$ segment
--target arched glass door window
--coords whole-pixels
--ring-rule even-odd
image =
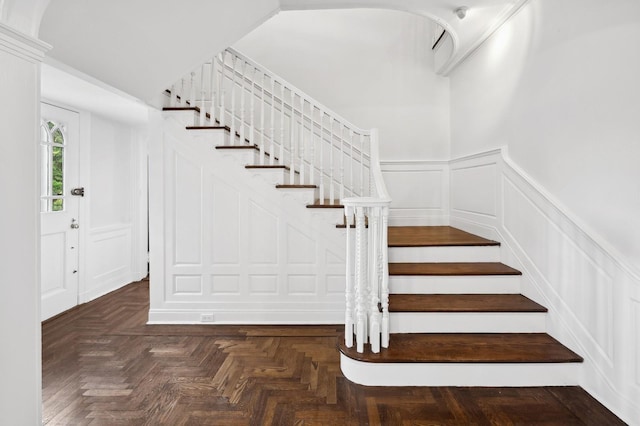
[[[42,121],[41,128],[41,212],[49,212],[64,211],[64,203],[65,183],[64,178],[66,130],[65,127],[52,121]]]

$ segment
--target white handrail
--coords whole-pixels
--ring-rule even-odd
[[[289,169],[288,184],[315,185],[319,188],[319,203],[324,204],[326,195],[329,203],[336,204],[344,196],[369,196],[372,189],[371,154],[372,132],[357,127],[287,81],[277,76],[261,65],[232,48],[228,48],[205,63],[172,86],[170,90],[170,107],[196,107],[209,115],[207,124],[205,114],[201,114],[195,126],[217,126],[228,127],[231,134],[229,144],[234,145],[252,144],[259,148],[258,165],[284,166]],[[348,183],[344,178],[347,170],[351,178]]]

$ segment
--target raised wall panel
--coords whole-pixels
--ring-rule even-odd
[[[175,159],[175,173],[173,189],[175,198],[174,205],[174,215],[175,219],[174,232],[174,263],[179,264],[198,264],[202,262],[201,250],[202,228],[202,168],[176,152]]]
[[[483,164],[464,167],[456,166],[451,169],[451,209],[457,211],[495,217],[497,213],[496,200],[496,186],[497,166],[494,162],[490,164]]]
[[[390,161],[381,163],[382,174],[389,194],[392,199],[389,215],[389,222],[390,226],[442,225],[448,223],[449,188],[448,165],[441,161],[421,161],[409,160],[407,161]]]
[[[346,280],[345,273],[341,275],[326,275],[326,290],[328,294],[344,294],[346,287]]]
[[[438,209],[442,208],[442,187],[443,171],[439,170],[384,170],[383,175],[387,190],[392,199],[391,209]]]
[[[55,291],[64,289],[65,277],[65,253],[67,252],[64,233],[55,233],[57,234],[43,235],[41,238],[41,263],[42,267],[41,282],[41,294],[44,296]]]
[[[114,275],[120,275],[131,269],[131,231],[129,227],[120,228],[116,227],[110,228],[91,230],[89,249],[92,255],[89,264],[89,275],[93,286],[99,286],[100,282]]]
[[[240,294],[240,277],[237,275],[211,275],[211,293],[215,295],[218,294],[220,295],[225,294]]]
[[[503,182],[504,226],[538,270],[553,287],[553,291],[562,298],[607,356],[611,359],[613,348],[612,340],[613,290],[612,279],[568,236],[521,191],[517,188],[512,181],[505,177]]]
[[[316,243],[310,238],[297,229],[289,225],[287,228],[287,262],[291,264],[305,264],[312,265],[316,263]]]
[[[202,294],[202,278],[201,274],[196,276],[174,276],[174,294],[177,295],[186,295],[184,294],[193,295]]]
[[[277,275],[249,275],[249,291],[251,295],[273,295],[278,293],[278,279]]]
[[[212,186],[213,200],[213,208],[210,214],[212,223],[211,227],[212,231],[211,241],[212,245],[212,264],[235,264],[239,263],[239,246],[240,240],[239,236],[240,228],[239,194],[238,191],[220,180],[214,177]]]
[[[278,264],[278,218],[274,215],[252,201],[249,206],[249,215],[250,219],[249,230],[249,262],[257,264]]]
[[[317,293],[317,279],[315,275],[288,275],[288,290],[289,294],[294,295],[312,295]]]

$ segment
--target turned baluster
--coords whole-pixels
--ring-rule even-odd
[[[325,202],[324,195],[325,197],[325,189],[324,182],[325,178],[324,163],[324,118],[325,114],[323,110],[319,108],[320,116],[320,123],[319,156],[319,202],[322,206]]]
[[[220,126],[226,126],[226,117],[225,94],[226,96],[225,81],[226,53],[226,51],[221,52],[220,81],[220,101],[219,114]]]

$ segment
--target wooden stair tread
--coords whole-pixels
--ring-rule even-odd
[[[449,276],[462,275],[466,276],[481,275],[521,275],[521,272],[508,266],[498,262],[451,262],[447,263],[389,263],[389,275],[396,275]]]
[[[289,170],[289,167],[284,165],[245,165],[245,168],[250,169],[284,169]]]
[[[330,200],[329,199],[325,199],[324,204],[320,204],[320,200],[315,200],[314,204],[310,204],[305,207],[310,208],[344,208],[344,205],[340,204],[340,200],[334,200],[334,204],[330,204]]]
[[[317,188],[317,185],[293,185],[284,184],[280,185],[276,185],[276,188],[281,189],[313,189]]]
[[[163,111],[193,111],[200,112],[200,109],[197,107],[163,107]]]
[[[384,348],[377,354],[371,353],[368,347],[363,354],[357,353],[355,344],[351,349],[344,346],[344,339],[339,340],[339,348],[342,353],[354,360],[377,363],[552,363],[583,362],[582,358],[546,333],[419,333],[417,334],[391,334],[390,339],[390,348]]]
[[[547,312],[546,308],[520,294],[391,294],[389,298],[389,312],[396,312],[511,312]]]
[[[388,243],[389,247],[411,247],[434,246],[500,246],[499,242],[494,241],[483,238],[449,226],[403,226],[399,227],[388,227]]]
[[[215,147],[215,149],[224,150],[241,149],[259,150],[256,146],[252,145],[220,145]]]
[[[189,130],[224,130],[228,131],[226,126],[187,126],[186,129]]]

